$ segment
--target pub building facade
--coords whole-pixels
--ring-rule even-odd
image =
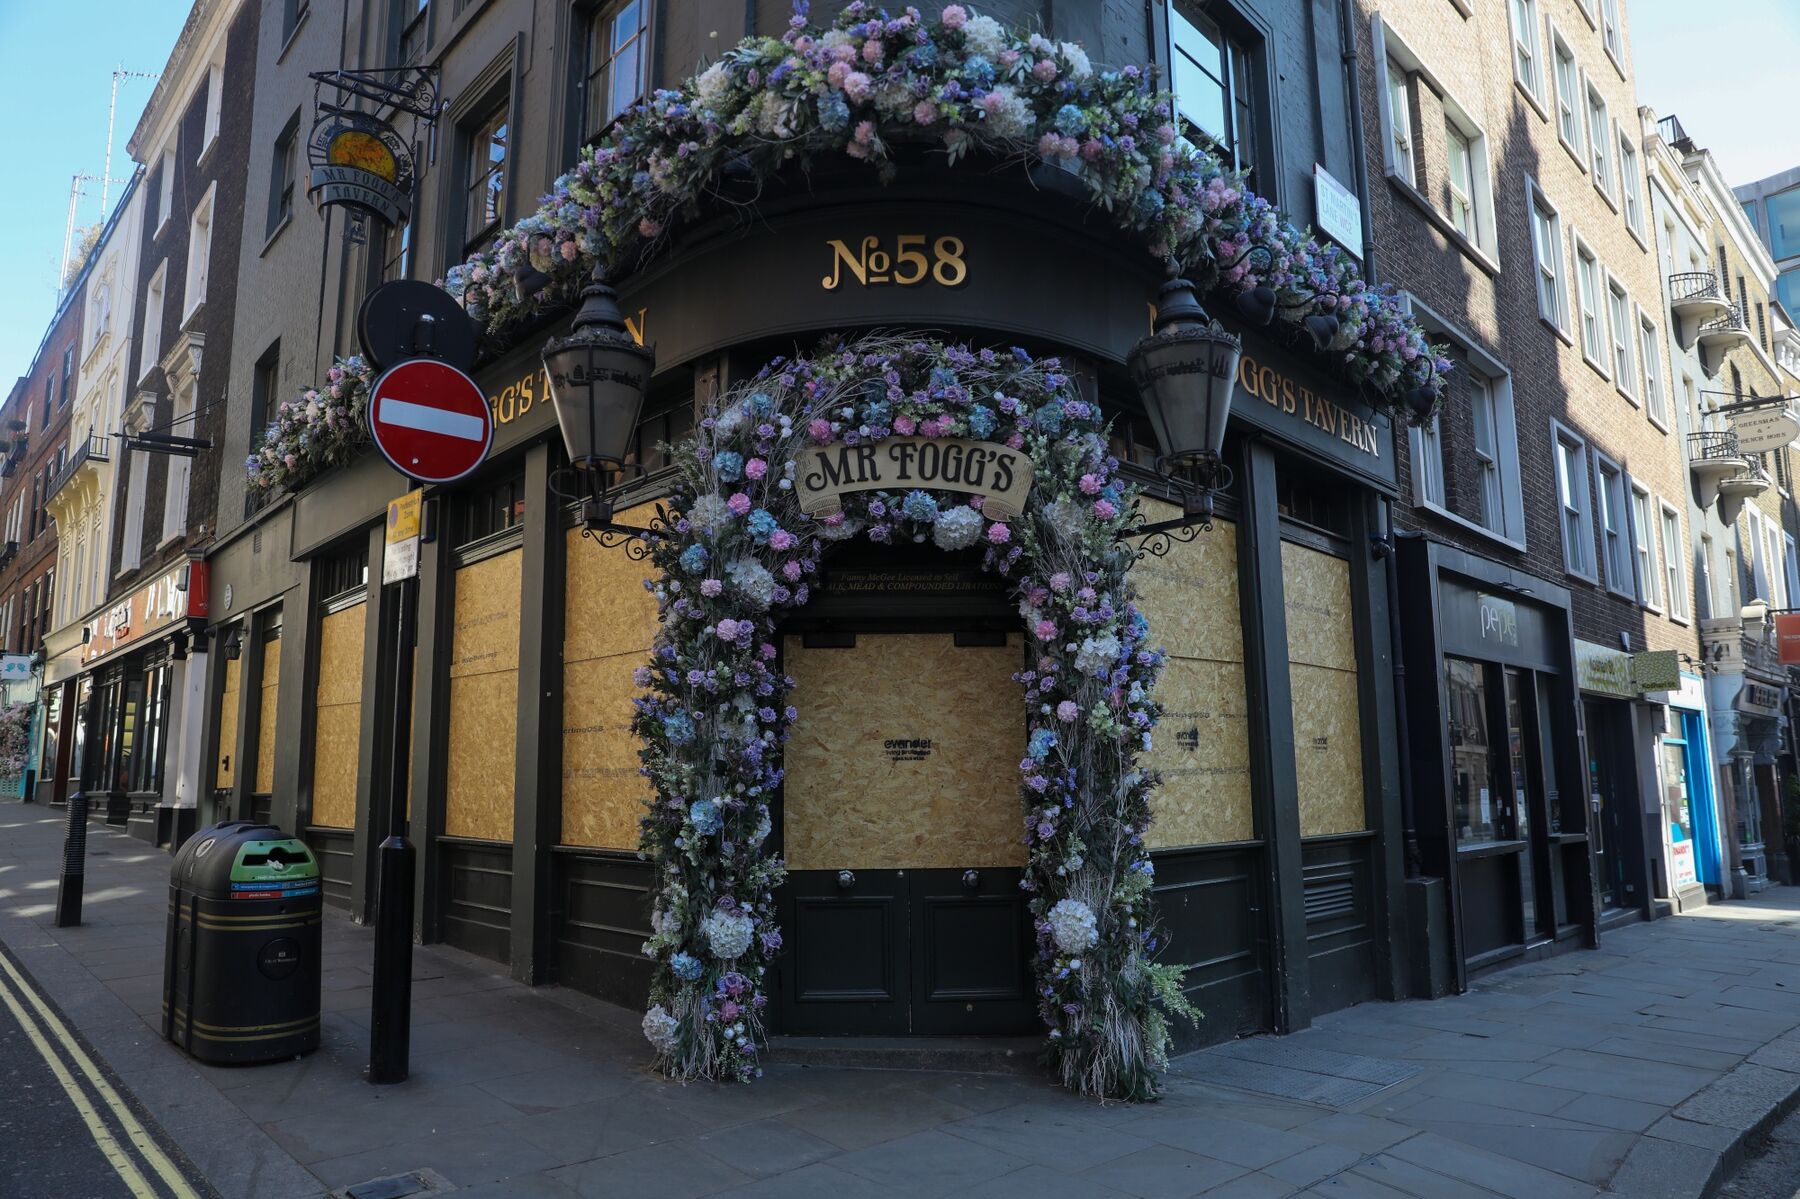
[[[263,815],[303,835],[322,859],[329,901],[368,917],[394,752],[408,754],[407,826],[419,853],[417,935],[506,963],[516,978],[571,986],[634,1007],[645,1003],[652,869],[636,853],[646,785],[631,732],[633,681],[655,634],[655,605],[626,546],[596,544],[551,485],[565,458],[541,356],[545,341],[567,330],[568,313],[485,350],[472,372],[496,419],[493,454],[469,479],[425,490],[415,649],[389,643],[398,588],[381,584],[386,505],[408,486],[373,450],[253,512],[212,553],[211,815]],[[1386,506],[1397,493],[1393,427],[1313,352],[1213,313],[1245,339],[1224,455],[1232,474],[1211,529],[1135,568],[1143,606],[1169,658],[1152,764],[1164,773],[1152,832],[1165,959],[1189,964],[1188,991],[1206,1015],[1187,1044],[1297,1027],[1338,1006],[1403,994],[1399,762],[1394,749]],[[787,748],[775,839],[789,863],[771,1028],[784,1033],[1015,1033],[1035,1028],[1015,773],[1027,730],[1011,676],[1025,663],[1018,611],[971,561],[851,543],[825,561],[823,583],[779,638],[803,720]],[[660,444],[680,439],[708,402],[779,355],[809,351],[824,334],[882,328],[1059,356],[1115,422],[1116,453],[1155,495],[1163,487],[1124,356],[1148,329],[1160,271],[1059,176],[938,167],[919,154],[884,188],[862,169],[778,180],[761,194],[753,227],[724,212],[687,224],[668,253],[617,283],[628,330],[657,354],[621,521],[641,524],[670,483]],[[353,353],[356,304],[383,277],[434,278],[521,215],[607,119],[590,47],[623,45],[649,86],[672,86],[747,32],[780,33],[786,6],[633,4],[585,13],[560,4],[501,3],[467,8],[351,6],[347,43],[371,67],[412,45],[439,66],[439,165],[422,173],[409,224],[353,245],[333,279],[336,352]],[[1240,11],[1079,12],[1029,4],[988,5],[991,15],[1089,45],[1097,58],[1149,64],[1210,51],[1213,76],[1225,109],[1254,186],[1303,223],[1316,217],[1316,175],[1354,184],[1336,29],[1317,28],[1322,77],[1273,36],[1302,6],[1270,2]],[[388,744],[396,654],[414,653],[410,744]],[[929,259],[924,274],[898,279],[892,263],[915,248]]]

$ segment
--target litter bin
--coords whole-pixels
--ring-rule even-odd
[[[171,877],[162,1014],[164,1036],[207,1063],[241,1063],[293,1058],[318,1048],[322,898],[318,864],[306,844],[271,825],[240,819],[212,826],[192,836],[175,856]]]

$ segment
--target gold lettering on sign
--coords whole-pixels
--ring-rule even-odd
[[[530,366],[521,376],[487,396],[496,426],[503,426],[525,416],[537,406],[551,401],[548,374],[540,363]],[[626,316],[624,322],[628,332],[637,344],[643,345],[647,323],[647,308],[641,308],[633,315]]]
[[[1238,382],[1250,396],[1258,398],[1287,415],[1296,415],[1309,424],[1372,457],[1380,458],[1380,431],[1378,426],[1357,416],[1344,407],[1245,354],[1240,360]]]
[[[930,488],[984,496],[983,512],[995,519],[1009,519],[1021,513],[1032,482],[1032,462],[1027,454],[1000,444],[966,440],[936,440],[920,437],[896,437],[872,445],[809,447],[798,454],[794,488],[803,512],[816,516],[840,510],[842,493],[887,488],[897,489]]]
[[[926,234],[896,235],[891,249],[883,249],[880,237],[866,236],[859,240],[854,251],[844,240],[830,239],[825,243],[831,254],[830,272],[820,278],[822,290],[837,290],[847,276],[863,287],[894,285],[905,287],[918,286],[930,280],[944,287],[958,287],[967,280],[968,269],[964,259],[965,245],[960,237],[943,236],[930,240]]]

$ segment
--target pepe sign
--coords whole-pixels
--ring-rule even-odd
[[[797,455],[795,486],[802,512],[816,517],[841,510],[843,494],[860,491],[930,489],[983,496],[983,513],[995,519],[1011,519],[1021,514],[1033,480],[1030,455],[996,443],[973,440],[896,437],[870,444],[808,447]]]

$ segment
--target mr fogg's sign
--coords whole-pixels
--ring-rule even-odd
[[[866,445],[810,447],[798,455],[794,487],[803,512],[815,516],[840,511],[844,494],[872,490],[904,491],[917,488],[982,495],[984,514],[996,519],[1011,519],[1021,514],[1032,483],[1032,465],[1028,454],[998,444],[974,440],[897,437]]]

